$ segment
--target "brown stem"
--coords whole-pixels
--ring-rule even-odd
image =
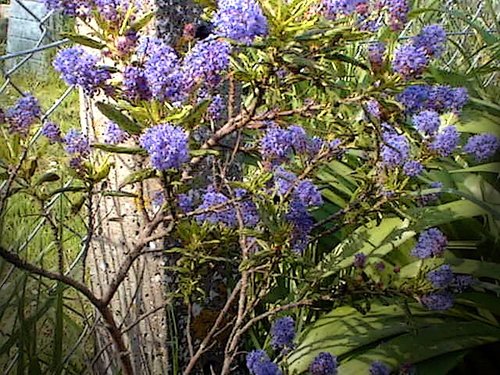
[[[222,322],[225,316],[228,312],[230,307],[238,294],[241,287],[241,282],[238,282],[235,287],[222,310],[218,316],[214,324],[211,329],[205,337],[194,355],[190,360],[186,368],[183,373],[183,375],[187,375],[191,373],[202,354],[206,351],[209,346],[209,343],[215,333]]]

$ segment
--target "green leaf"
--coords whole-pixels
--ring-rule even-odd
[[[97,40],[91,38],[87,36],[79,34],[67,32],[60,33],[62,37],[67,38],[76,43],[94,49],[98,49],[100,50],[102,49],[107,46],[103,43]]]
[[[461,351],[452,352],[424,361],[420,363],[416,366],[418,374],[427,375],[438,375],[447,374],[461,363],[464,357],[464,356],[469,352],[465,350]]]
[[[496,162],[492,163],[489,163],[461,169],[454,170],[450,170],[449,173],[466,173],[483,172],[500,174],[500,162]]]
[[[151,168],[146,168],[146,169],[134,172],[128,175],[120,185],[120,189],[127,185],[153,178],[157,176],[156,170],[155,170]]]
[[[199,149],[197,150],[190,150],[189,153],[191,156],[196,157],[201,157],[209,155],[219,155],[220,153],[219,151],[211,149]]]
[[[122,197],[133,198],[137,198],[138,196],[138,195],[133,193],[121,191],[106,191],[102,193],[103,196]]]
[[[469,259],[456,258],[447,258],[446,260],[453,268],[454,272],[459,273],[469,274],[476,277],[486,277],[494,279],[500,280],[500,264],[496,263],[475,260]]]
[[[427,311],[416,310],[411,323],[408,325],[407,312],[400,306],[375,306],[364,316],[354,308],[345,306],[336,309],[320,318],[300,337],[298,346],[290,355],[288,359],[291,374],[297,374],[305,371],[315,356],[320,352],[324,351],[344,357],[363,348],[369,349],[373,344],[383,340],[410,332],[416,328],[422,328],[443,323],[443,319]]]
[[[459,351],[499,341],[500,337],[500,329],[491,325],[480,322],[466,322],[462,321],[456,322],[448,321],[441,324],[437,324],[418,330],[416,334],[408,333],[386,341],[384,344],[356,356],[352,359],[343,362],[339,368],[339,373],[346,375],[355,375],[367,373],[373,361],[380,360],[395,369],[406,362],[415,364],[447,353]]]
[[[135,31],[139,31],[141,30],[149,24],[153,19],[155,15],[155,12],[148,12],[142,17],[131,25],[131,29]]]
[[[52,182],[60,180],[60,176],[55,173],[52,172],[48,172],[44,174],[37,179],[34,185],[35,187],[47,182]]]
[[[147,156],[147,151],[140,147],[133,147],[121,146],[105,144],[93,144],[93,147],[107,152],[121,154],[140,155]]]
[[[124,130],[131,134],[140,134],[142,131],[142,127],[136,123],[127,116],[121,112],[118,108],[110,104],[105,103],[99,102],[96,104],[101,113],[105,116],[110,120],[114,122]]]

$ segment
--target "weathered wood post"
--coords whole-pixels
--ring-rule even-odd
[[[165,269],[168,261],[160,250],[138,258],[111,303],[112,309],[125,335],[136,374],[173,374],[172,360],[169,356],[171,346],[167,321],[167,314],[172,314],[175,309],[166,302],[166,276]],[[131,198],[104,197],[95,200],[88,207],[88,221],[95,227],[95,231],[86,263],[92,289],[100,296],[116,274],[118,269],[133,246],[140,226],[144,219],[143,214],[144,205],[148,208],[150,201],[141,202]],[[195,20],[198,14],[198,9],[192,1],[180,0],[156,0],[153,5],[147,0],[142,0],[157,11],[156,26],[152,32],[172,43],[181,35],[184,24]],[[112,373],[118,367],[104,326],[98,326],[96,332],[96,355],[92,364],[94,372],[100,374]],[[106,122],[95,106],[95,100],[81,95],[81,112],[82,126],[96,141],[101,141]],[[118,190],[121,183],[127,175],[145,162],[142,157],[113,156],[115,168],[106,182],[108,190]],[[135,191],[143,190],[146,197],[152,197],[154,187],[143,183],[134,185]],[[150,244],[150,250],[161,248],[161,243]],[[179,353],[184,353],[184,348],[180,347]],[[184,336],[183,332],[178,332],[178,336]]]

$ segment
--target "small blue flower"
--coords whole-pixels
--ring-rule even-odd
[[[429,146],[430,149],[438,153],[440,156],[445,157],[450,156],[457,147],[459,143],[459,134],[455,126],[449,126],[445,128],[440,132],[436,135],[434,140]]]
[[[316,356],[312,362],[309,367],[309,371],[311,375],[337,375],[337,357],[327,352],[321,352]]]
[[[104,143],[113,145],[118,144],[123,142],[129,138],[129,134],[125,131],[120,128],[116,123],[110,122],[109,122],[106,128],[104,135]]]
[[[425,26],[422,30],[417,36],[413,38],[412,42],[415,47],[419,48],[423,48],[430,57],[436,58],[440,56],[443,52],[445,43],[447,38],[446,33],[442,26],[435,24]]]
[[[464,152],[473,156],[477,162],[481,162],[486,160],[494,156],[497,151],[500,147],[500,139],[492,134],[482,134],[480,135],[475,135],[469,138],[466,144],[463,149]]]
[[[429,62],[425,49],[416,47],[411,44],[406,44],[396,50],[392,64],[394,72],[398,73],[406,80],[419,77],[423,73]]]
[[[268,32],[268,23],[257,1],[253,0],[218,0],[218,8],[213,17],[212,21],[215,27],[215,34],[247,44],[251,44],[257,36],[265,36]]]
[[[406,162],[405,163],[403,167],[403,171],[407,176],[411,177],[415,177],[421,174],[424,170],[424,168],[420,162],[414,160],[410,160]]]
[[[189,159],[188,146],[188,137],[186,133],[182,128],[168,124],[160,124],[147,129],[140,138],[140,145],[146,150],[150,156],[152,166],[156,169],[162,171],[173,168],[178,169]]]
[[[81,132],[75,129],[70,129],[64,138],[63,141],[65,145],[65,150],[70,154],[82,157],[86,157],[90,155],[90,143],[88,137]]]
[[[418,131],[424,135],[429,136],[434,135],[438,130],[440,126],[441,122],[440,116],[436,111],[430,110],[426,110],[412,116],[412,120],[415,127]]]
[[[295,338],[295,322],[293,318],[288,316],[281,318],[277,319],[273,324],[271,328],[271,345],[275,350],[289,348],[293,347],[293,341]]]
[[[445,264],[432,271],[428,272],[427,278],[435,288],[444,288],[448,286],[452,283],[454,279],[454,275],[452,271],[450,265]]]
[[[390,373],[390,368],[382,362],[380,361],[373,361],[369,370],[370,375],[389,375]]]
[[[454,302],[453,294],[449,292],[445,291],[439,291],[441,292],[432,293],[425,295],[421,297],[421,302],[426,308],[430,310],[441,311],[449,309],[453,306]]]
[[[418,241],[411,254],[416,257],[422,259],[433,257],[437,257],[441,256],[444,252],[448,243],[446,236],[437,228],[431,228],[426,230],[420,234]]]
[[[50,143],[53,143],[62,142],[61,130],[59,126],[53,122],[45,122],[41,130],[42,135],[43,135],[49,139]]]
[[[9,131],[24,137],[28,135],[30,128],[35,122],[35,121],[41,117],[42,113],[40,105],[37,99],[32,94],[25,94],[24,96],[17,100],[13,107],[8,109],[5,114],[5,119],[9,126]]]

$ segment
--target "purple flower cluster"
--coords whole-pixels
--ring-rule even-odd
[[[90,147],[90,143],[88,137],[81,132],[75,129],[71,129],[66,135],[63,140],[65,147],[67,153],[75,155],[77,158],[82,157],[84,158],[90,155],[91,148]]]
[[[410,153],[410,145],[408,139],[403,135],[399,135],[393,129],[383,132],[383,138],[384,144],[381,148],[381,156],[383,165],[389,168],[394,168],[398,166],[403,165],[408,158]]]
[[[110,122],[109,122],[104,133],[104,143],[108,144],[112,144],[112,145],[121,143],[128,139],[129,138],[129,134],[125,131],[120,128],[116,123]]]
[[[181,89],[182,78],[178,70],[179,64],[179,59],[174,49],[167,44],[162,40],[157,38],[149,37],[142,40],[138,49],[138,58],[146,60],[144,66],[144,74],[135,72],[136,78],[135,85],[136,91],[133,91],[135,95],[147,99],[149,95],[147,89],[144,85],[142,74],[145,76],[152,95],[155,99],[162,101],[169,99],[178,100],[179,93]]]
[[[421,47],[417,47],[411,44],[407,44],[398,48],[395,52],[392,64],[393,70],[407,80],[418,77],[423,73],[429,62],[428,56],[425,49]]]
[[[418,131],[424,135],[429,136],[434,135],[438,130],[440,126],[441,122],[440,116],[436,111],[432,110],[426,110],[412,116],[412,120],[414,125]]]
[[[423,259],[442,256],[446,248],[448,241],[446,237],[439,229],[435,228],[430,228],[430,229],[423,231],[420,235],[416,245],[411,252],[412,255],[418,258]]]
[[[429,57],[435,58],[440,57],[444,50],[444,46],[447,38],[446,33],[442,26],[435,24],[425,26],[417,36],[413,38],[412,42],[415,47],[424,49]]]
[[[485,133],[487,134],[475,135],[469,138],[466,144],[463,149],[464,152],[473,156],[476,161],[481,162],[486,160],[494,156],[497,151],[500,147],[500,139],[493,134]]]
[[[445,128],[440,132],[436,135],[433,141],[429,146],[430,149],[436,152],[441,156],[444,157],[450,156],[457,147],[459,143],[460,136],[455,126],[449,126]]]
[[[311,375],[337,375],[337,357],[327,352],[320,352],[313,360],[309,367],[309,371]]]
[[[424,168],[420,162],[413,160],[408,160],[403,166],[403,171],[407,176],[411,177],[415,177],[421,174],[424,170]]]
[[[441,311],[446,310],[452,307],[454,302],[454,297],[452,293],[447,291],[441,291],[432,293],[425,295],[421,297],[421,302],[426,308],[430,310]]]
[[[156,169],[162,171],[167,170],[172,168],[179,169],[183,163],[187,161],[189,157],[188,148],[188,136],[182,128],[168,124],[160,124],[147,129],[144,134],[140,137],[140,145],[146,150],[150,156],[152,166]]]
[[[354,260],[353,264],[356,268],[363,269],[366,265],[367,256],[363,253],[358,253],[354,255]]]
[[[293,347],[293,341],[295,338],[295,322],[293,318],[288,316],[281,318],[277,319],[273,324],[271,328],[271,346],[276,350],[289,349]]]
[[[358,6],[362,5],[366,5],[368,1],[366,0],[324,0],[323,3],[325,5],[327,14],[329,17],[334,18],[340,15],[346,15],[344,16],[350,15],[356,12]]]
[[[453,280],[449,286],[452,292],[457,293],[461,293],[468,289],[474,282],[475,281],[473,277],[469,275],[455,275],[453,279]]]
[[[217,191],[213,186],[209,186],[202,198],[202,203],[196,210],[208,210],[213,207],[222,206],[209,212],[197,215],[196,218],[199,222],[205,221],[214,224],[221,223],[229,227],[236,226],[237,222],[236,212],[229,202],[229,198]]]
[[[303,128],[294,124],[286,129],[279,128],[272,123],[269,123],[265,133],[260,142],[260,151],[264,159],[271,161],[275,165],[285,162],[291,157],[292,153],[301,154],[305,153],[312,157],[316,156],[325,144],[325,141],[318,137],[309,137]],[[330,149],[335,150],[339,143],[335,139],[335,145],[330,145]]]
[[[33,125],[35,121],[41,117],[42,113],[40,105],[37,99],[32,94],[25,94],[25,96],[21,97],[14,105],[5,112],[5,119],[9,126],[9,132],[25,137],[28,135],[31,125]]]
[[[267,128],[265,135],[262,138],[260,142],[260,151],[262,155],[265,159],[273,161],[279,163],[286,161],[290,155],[292,151],[292,137],[288,130],[280,128],[276,126],[271,126]]]
[[[373,361],[371,365],[369,370],[369,374],[372,375],[389,375],[391,371],[389,367],[387,365],[380,361]]]
[[[216,121],[220,120],[223,116],[224,111],[226,108],[226,104],[222,96],[220,95],[215,95],[212,99],[212,100],[207,110],[208,115],[211,120]]]
[[[243,200],[235,203],[229,203],[229,198],[222,193],[217,191],[214,186],[209,186],[202,198],[202,203],[196,210],[211,210],[209,209],[220,205],[222,206],[212,211],[197,215],[196,219],[200,222],[206,221],[213,224],[221,223],[229,227],[234,227],[238,224],[237,207],[241,216],[244,225],[248,227],[256,225],[260,219],[255,204],[249,199],[243,199],[247,194],[246,190],[242,189],[235,189],[235,197]]]
[[[292,248],[296,253],[302,253],[306,249],[308,242],[308,237],[313,228],[314,221],[310,214],[308,213],[306,205],[298,199],[293,199],[289,204],[288,211],[286,218],[293,226],[291,242]]]
[[[211,37],[204,40],[198,41],[190,52],[186,56],[183,62],[182,69],[182,74],[183,84],[186,90],[190,91],[198,85],[204,84],[209,88],[217,87],[221,80],[221,75],[229,66],[229,58],[231,51],[231,47],[229,43],[223,40]]]
[[[150,100],[152,96],[148,81],[147,75],[145,70],[139,67],[131,66],[127,66],[123,73],[123,82],[122,84],[124,96],[131,101],[146,100]]]
[[[381,107],[379,102],[374,99],[370,99],[367,103],[366,101],[366,110],[369,114],[375,118],[380,119],[381,117]]]
[[[283,375],[277,364],[273,363],[270,359],[265,351],[261,350],[254,350],[247,355],[246,360],[246,364],[248,369],[252,375]]]
[[[414,85],[408,87],[400,94],[395,98],[404,105],[407,112],[413,114],[421,111],[432,110],[439,113],[452,112],[459,112],[468,100],[468,95],[465,88],[455,88],[444,85],[438,85],[434,86],[430,85]]]
[[[181,211],[185,213],[192,211],[194,207],[194,200],[192,194],[187,193],[182,193],[177,195],[177,203]]]
[[[85,17],[89,15],[92,8],[92,2],[89,2],[89,0],[43,0],[48,10],[60,11],[64,14],[68,16],[74,17],[76,16],[81,17]]]
[[[218,0],[218,8],[214,15],[212,21],[215,27],[215,33],[220,36],[235,40],[242,43],[251,44],[256,36],[263,36],[267,35],[268,29],[268,23],[257,1],[253,0]]]
[[[389,14],[389,25],[392,31],[397,31],[402,30],[405,25],[408,21],[408,14],[410,10],[407,0],[379,0],[379,7],[383,8],[384,7],[386,8]]]
[[[55,69],[61,74],[64,81],[69,85],[76,85],[81,87],[87,95],[94,95],[103,87],[107,80],[112,77],[109,71],[97,65],[98,61],[98,57],[86,51],[81,47],[77,46],[61,50],[57,55],[53,63]]]
[[[276,190],[281,196],[291,192],[293,198],[299,201],[307,207],[315,206],[319,206],[323,204],[322,196],[311,180],[298,180],[297,176],[293,173],[288,171],[281,167],[279,167],[274,169],[274,179]]]
[[[454,276],[453,272],[448,264],[445,264],[434,270],[427,273],[427,279],[430,281],[434,288],[445,288],[449,286],[454,280]]]
[[[59,126],[53,122],[47,122],[42,126],[41,133],[41,134],[47,138],[50,142],[51,143],[55,143],[62,142],[61,130]]]
[[[109,22],[116,23],[124,19],[127,12],[131,6],[135,6],[134,15],[140,10],[140,2],[132,0],[93,0],[95,3],[96,9],[101,17],[105,20]]]

